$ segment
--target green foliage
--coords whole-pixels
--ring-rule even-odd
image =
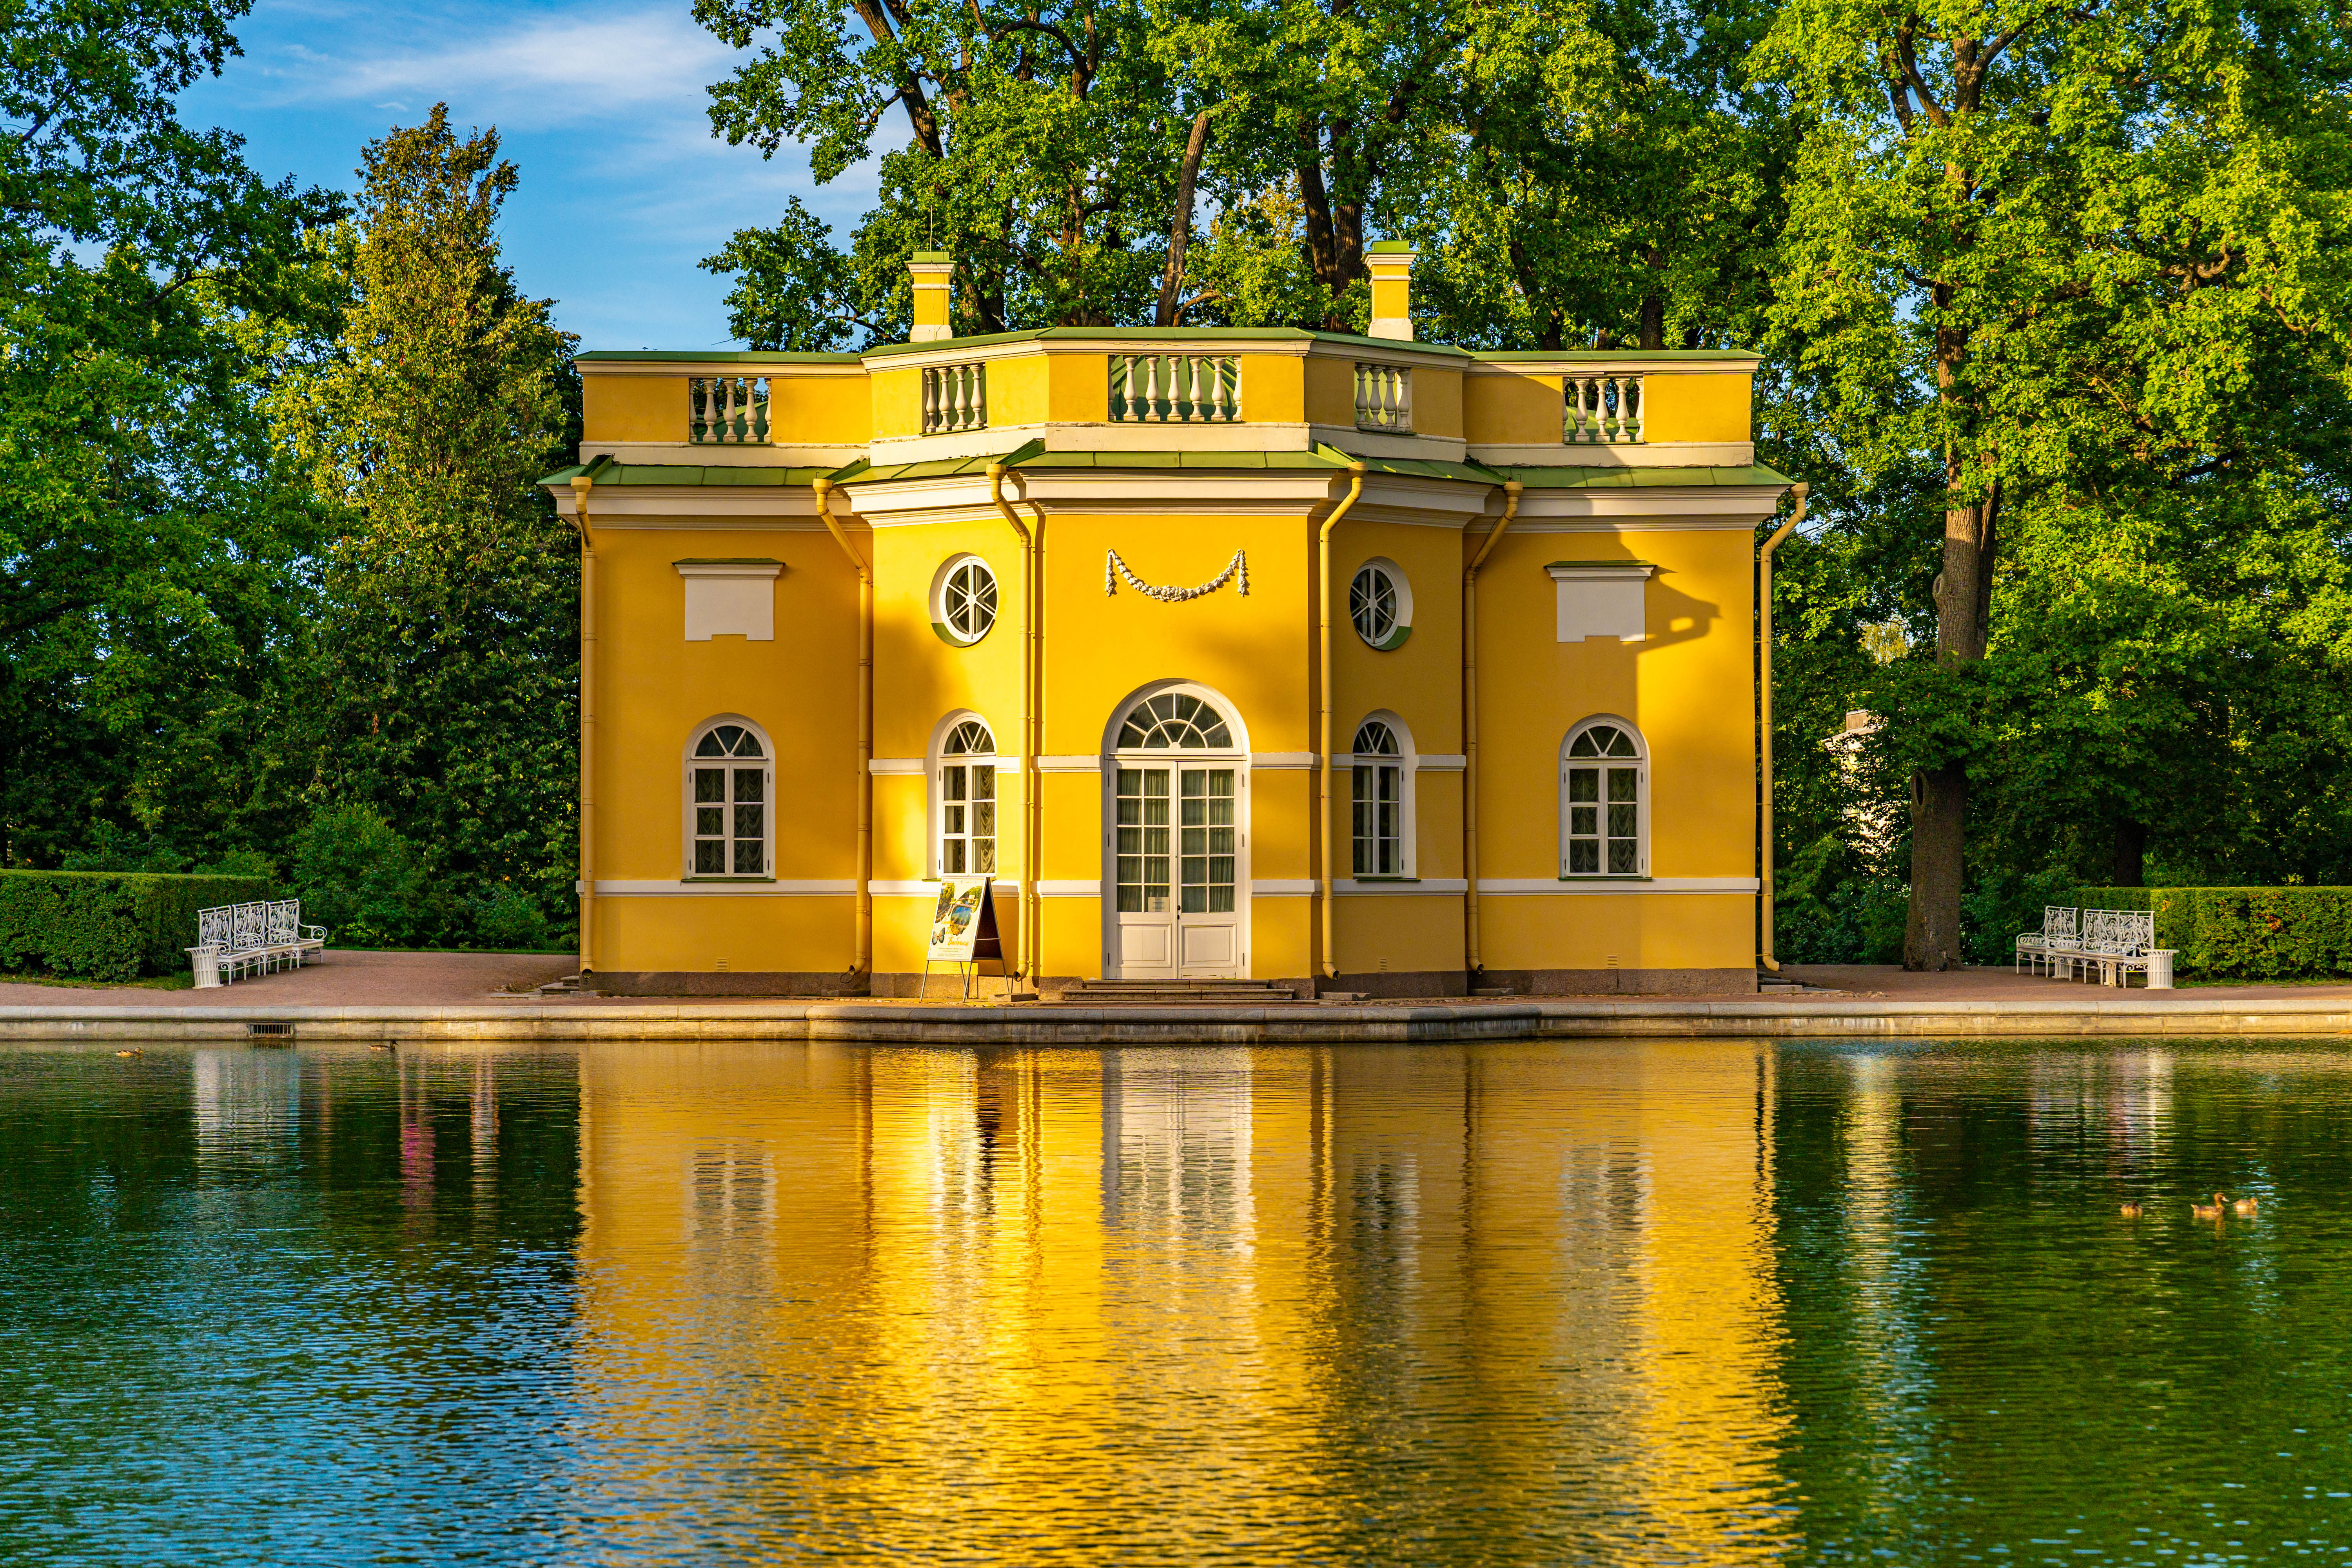
[[[306,920],[326,926],[337,942],[360,947],[399,947],[430,940],[434,920],[427,904],[428,878],[416,849],[377,811],[366,804],[346,803],[321,809],[299,832],[293,846],[293,882],[304,902]]]
[[[2225,887],[2113,888],[2085,887],[2079,894],[2083,907],[2154,910],[2157,946],[2177,950],[2176,974],[2199,979],[2260,981],[2322,979],[2352,974],[2352,887],[2229,888]]]
[[[571,340],[550,324],[548,301],[524,299],[499,257],[495,224],[519,177],[490,131],[459,139],[438,106],[422,127],[396,130],[366,149],[359,216],[347,238],[350,297],[336,354],[281,405],[286,425],[310,459],[317,489],[343,528],[326,557],[315,656],[306,671],[316,798],[331,803],[303,833],[314,857],[328,853],[320,837],[355,829],[347,805],[372,808],[407,847],[416,871],[435,889],[505,888],[509,904],[472,902],[457,893],[396,910],[386,889],[354,890],[354,921],[384,940],[458,944],[482,941],[475,912],[495,908],[501,931],[514,929],[513,898],[530,901],[540,931],[560,931],[570,920],[575,849],[578,552],[574,536],[534,484],[577,437],[577,395]]]
[[[255,877],[0,869],[0,965],[12,970],[36,969],[64,976],[119,982],[186,968],[185,948],[195,944],[199,910],[270,898],[270,881]]]

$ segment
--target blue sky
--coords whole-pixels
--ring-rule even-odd
[[[694,266],[738,228],[771,223],[795,192],[844,236],[872,195],[870,169],[853,170],[821,190],[811,183],[803,158],[788,149],[771,161],[710,136],[704,89],[729,71],[733,52],[693,24],[687,0],[648,4],[436,3],[432,0],[260,0],[237,28],[245,55],[182,99],[183,120],[242,132],[250,163],[264,175],[351,190],[362,145],[395,123],[415,123],[445,100],[458,128],[496,124],[522,179],[506,211],[504,250],[526,292],[556,300],[556,319],[588,348],[729,348],[722,279]]]

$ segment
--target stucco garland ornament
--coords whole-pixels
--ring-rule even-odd
[[[1137,578],[1113,549],[1107,552],[1105,580],[1106,596],[1115,596],[1118,581],[1122,579],[1132,588],[1153,600],[1165,604],[1183,603],[1213,593],[1229,582],[1237,580],[1237,593],[1245,597],[1249,592],[1245,552],[1239,549],[1216,578],[1190,588],[1149,584]]]

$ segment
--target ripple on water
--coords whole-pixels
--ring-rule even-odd
[[[0,1562],[692,1563],[796,1561],[1643,1563],[2282,1560],[2352,1553],[2347,1302],[2352,1292],[2352,1054],[2337,1044],[1654,1043],[979,1053],[641,1043],[582,1050],[10,1050],[0,1098],[0,1402],[11,1426],[0,1482]],[[2194,1221],[2189,1201],[2217,1190],[2260,1197],[2258,1215]]]

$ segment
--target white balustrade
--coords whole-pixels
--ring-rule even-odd
[[[1234,357],[1170,353],[1112,355],[1109,361],[1109,416],[1112,422],[1170,423],[1221,423],[1236,421],[1240,418],[1238,360]]]
[[[988,425],[986,404],[986,366],[983,362],[926,367],[922,372],[922,429],[924,434],[943,434],[982,429]]]
[[[1606,374],[1586,375],[1570,374],[1564,379],[1562,439],[1566,443],[1640,443],[1643,441],[1643,377],[1637,374]]]
[[[770,440],[768,378],[761,376],[719,376],[689,379],[689,439],[693,444],[766,445]]]
[[[1356,424],[1360,430],[1409,432],[1412,429],[1411,405],[1411,371],[1403,367],[1360,361],[1355,364],[1355,398]]]

